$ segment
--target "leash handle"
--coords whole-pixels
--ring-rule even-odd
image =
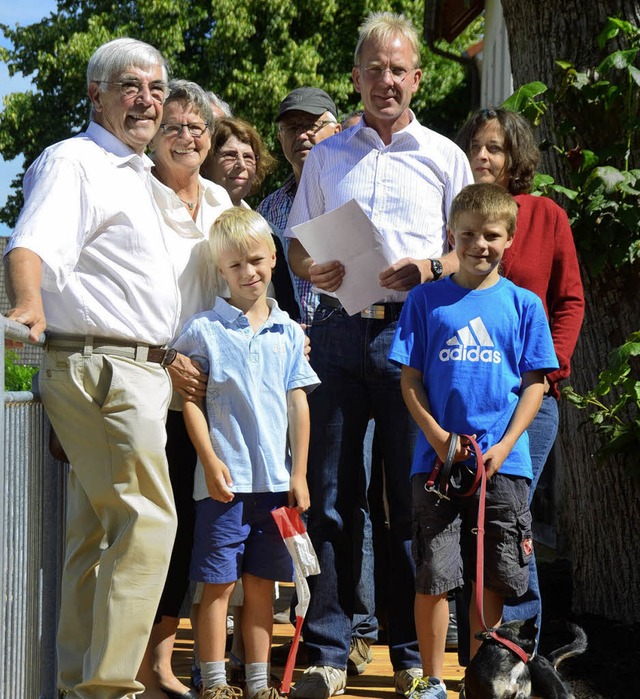
[[[451,437],[445,462],[443,462],[438,458],[432,471],[424,487],[427,492],[433,492],[440,498],[449,499],[447,495],[448,483],[459,436],[456,432],[451,432]],[[438,481],[439,487],[435,486]]]

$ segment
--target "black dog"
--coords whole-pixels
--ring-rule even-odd
[[[461,699],[529,699],[534,696],[543,699],[574,699],[574,695],[561,678],[557,670],[558,665],[565,659],[585,652],[587,645],[586,634],[579,626],[570,625],[574,635],[573,641],[550,654],[548,659],[537,654],[526,664],[511,651],[491,638],[485,638],[481,647],[466,669],[463,686],[460,695]],[[537,628],[534,617],[526,621],[511,621],[500,626],[497,630],[499,635],[517,644],[529,655],[534,651]]]

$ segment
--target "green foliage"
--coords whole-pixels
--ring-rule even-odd
[[[597,454],[598,463],[602,464],[611,455],[623,455],[633,478],[640,483],[640,460],[638,456],[640,449],[640,332],[634,332],[623,345],[611,352],[607,369],[600,373],[597,385],[585,395],[578,394],[570,387],[565,387],[562,392],[564,397],[580,409],[591,410],[588,419],[594,426],[603,444]]]
[[[5,391],[31,391],[31,380],[33,376],[39,369],[32,366],[17,364],[18,356],[14,351],[5,351],[4,367],[5,375]]]
[[[640,156],[640,70],[637,66],[640,49],[640,29],[626,21],[610,18],[598,38],[599,49],[604,49],[613,39],[620,40],[629,48],[613,50],[596,66],[580,72],[571,62],[557,60],[558,78],[552,89],[538,82],[522,86],[503,106],[522,112],[537,126],[552,104],[561,117],[554,125],[554,147],[567,165],[570,188],[559,185],[549,175],[538,175],[535,187],[543,194],[558,193],[568,199],[567,209],[578,249],[593,273],[598,275],[606,266],[620,267],[636,263],[640,256]]]
[[[194,80],[231,103],[235,113],[253,123],[274,153],[280,152],[273,120],[278,104],[290,90],[303,85],[319,86],[333,96],[343,115],[359,107],[359,96],[353,90],[350,78],[358,27],[371,11],[388,10],[405,13],[419,27],[423,26],[424,0],[330,0],[320,3],[309,0],[202,0],[124,0],[116,4],[110,0],[59,0],[56,11],[36,24],[23,27],[0,26],[14,49],[0,49],[0,60],[5,62],[11,75],[19,72],[34,79],[35,91],[9,95],[0,118],[0,153],[6,161],[24,154],[26,168],[46,146],[81,131],[88,121],[89,105],[86,98],[85,69],[90,55],[100,44],[118,36],[131,36],[148,42],[160,49],[171,65],[174,76]],[[462,66],[423,50],[424,85],[411,104],[420,120],[452,135],[465,118],[469,103]],[[21,176],[12,182],[14,192],[0,215],[0,220],[12,226],[22,205]],[[478,21],[448,49],[460,52],[476,39],[482,27]],[[254,201],[281,182],[289,168],[283,165],[275,177],[268,180]]]
[[[524,85],[503,106],[522,112],[537,127],[552,109],[559,116],[552,128],[553,147],[567,166],[569,187],[560,185],[549,175],[537,173],[534,184],[537,194],[558,194],[566,199],[566,207],[581,257],[595,276],[606,268],[629,268],[640,259],[640,155],[640,71],[637,66],[640,49],[640,29],[625,21],[609,18],[597,40],[601,52],[615,39],[622,46],[605,55],[597,66],[581,71],[568,61],[556,61],[559,77],[551,88],[539,82]],[[602,444],[596,456],[600,465],[610,456],[621,455],[629,466],[632,476],[640,483],[640,383],[639,379],[640,332],[635,332],[619,347],[611,353],[608,368],[600,373],[597,385],[582,396],[570,387],[563,388],[563,395],[574,405],[589,412],[588,420],[594,425]]]

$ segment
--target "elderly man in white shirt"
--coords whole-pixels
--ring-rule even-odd
[[[163,348],[174,335],[180,311],[178,281],[172,262],[165,223],[151,196],[150,170],[152,163],[143,152],[161,122],[167,90],[167,67],[159,51],[134,39],[118,39],[101,46],[90,59],[87,71],[88,92],[92,105],[91,122],[86,132],[47,148],[28,170],[24,183],[25,205],[7,249],[6,264],[13,308],[8,317],[30,326],[34,340],[47,327],[49,335],[39,381],[43,403],[71,463],[68,490],[67,536],[58,637],[59,688],[71,699],[126,699],[144,690],[136,678],[164,583],[177,523],[165,455],[165,417],[172,387],[165,368],[176,354]]]
[[[298,276],[311,280],[321,295],[310,333],[313,350],[311,361],[323,384],[309,399],[312,426],[308,473],[311,501],[308,529],[320,561],[322,574],[310,578],[311,602],[303,631],[310,664],[295,688],[299,699],[325,699],[344,690],[353,605],[352,550],[354,494],[362,480],[362,445],[369,416],[374,416],[384,465],[386,494],[389,511],[390,564],[388,572],[388,637],[396,692],[403,695],[422,674],[413,616],[414,576],[411,555],[410,469],[417,429],[403,402],[400,386],[400,369],[386,359],[407,291],[419,283],[435,280],[452,269],[446,251],[446,219],[452,199],[472,178],[464,153],[447,139],[419,124],[408,106],[422,78],[419,66],[419,40],[416,30],[403,16],[376,12],[363,25],[355,53],[353,83],[363,100],[364,114],[359,124],[316,145],[307,157],[286,233],[290,238],[289,264]],[[399,259],[380,275],[381,295],[378,303],[349,318],[334,294],[341,284],[345,267],[338,261],[315,265],[290,228],[340,206],[353,198],[357,200]]]

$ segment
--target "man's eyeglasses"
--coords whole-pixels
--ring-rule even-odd
[[[110,81],[102,80],[98,82],[118,87],[121,95],[129,99],[137,97],[142,94],[144,87],[148,88],[152,99],[157,102],[163,103],[168,95],[168,87],[167,83],[159,81],[149,83],[140,81],[135,79],[129,79],[120,81]]]
[[[401,67],[385,67],[376,65],[362,66],[358,65],[357,68],[361,69],[368,79],[376,82],[382,79],[388,71],[395,85],[403,82],[410,73],[414,72],[417,68],[406,69]]]
[[[315,136],[321,129],[330,124],[336,124],[336,122],[331,120],[322,120],[318,122],[298,122],[280,123],[278,128],[288,136],[296,136],[305,132],[308,136]]]
[[[184,124],[172,123],[165,123],[160,125],[160,129],[164,135],[170,138],[175,138],[181,135],[185,127],[193,138],[199,138],[204,134],[209,124],[205,122],[195,122],[193,123]]]
[[[220,161],[226,165],[234,165],[239,159],[246,168],[256,168],[258,158],[252,153],[243,153],[232,150],[223,150],[217,152],[217,156],[220,160]]]

